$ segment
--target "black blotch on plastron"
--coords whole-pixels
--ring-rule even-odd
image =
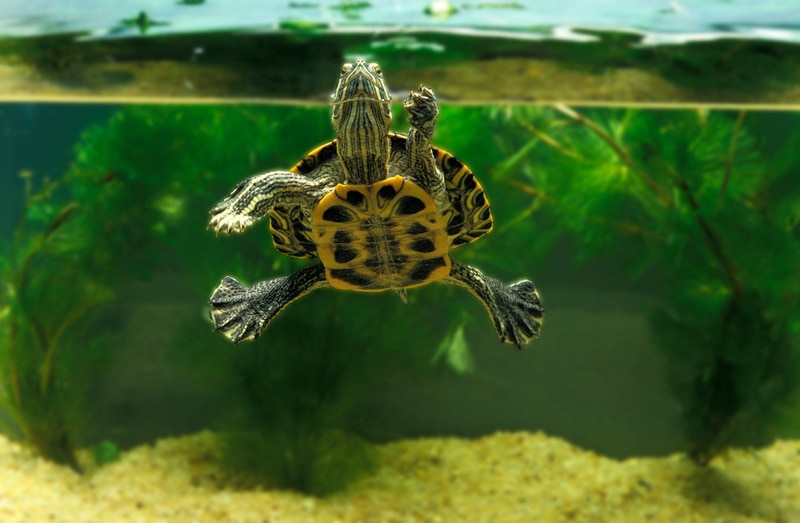
[[[278,235],[274,234],[272,234],[272,239],[275,245],[285,245],[285,239]]]
[[[355,220],[355,218],[349,210],[342,206],[333,206],[324,211],[322,218],[326,221],[338,223],[344,223],[351,222]]]
[[[396,196],[397,192],[393,186],[389,185],[385,185],[378,191],[377,196],[384,200],[390,200]]]
[[[485,194],[481,191],[476,197],[474,201],[475,202],[475,206],[478,207],[482,206],[486,203]]]
[[[418,238],[413,241],[409,246],[410,249],[416,252],[425,253],[429,253],[435,251],[435,246],[433,242],[429,239],[425,238]]]
[[[276,218],[275,216],[270,216],[270,227],[274,228],[275,229],[279,229],[281,228],[280,223]]]
[[[347,232],[342,230],[338,230],[334,235],[333,240],[334,243],[351,243],[353,240],[352,236]]]
[[[331,269],[329,272],[331,277],[359,287],[365,287],[372,282],[369,278],[359,274],[354,269]]]
[[[486,208],[480,216],[481,220],[488,220],[491,216],[491,212],[489,208]]]
[[[422,282],[429,278],[430,274],[439,267],[445,267],[446,263],[443,257],[430,259],[423,260],[416,264],[409,274],[410,279],[415,282]]]
[[[418,198],[411,196],[403,196],[398,202],[396,209],[396,213],[399,215],[413,215],[425,209],[425,203]]]
[[[334,258],[337,263],[347,263],[353,260],[358,257],[358,251],[349,247],[345,246],[337,246],[334,250]]]
[[[408,256],[400,254],[392,254],[388,259],[387,263],[395,267],[400,266],[404,266],[408,261]]]
[[[423,225],[419,223],[415,223],[406,229],[406,233],[410,235],[416,235],[428,232],[430,230]]]
[[[368,233],[365,238],[365,245],[368,250],[372,253],[377,252],[379,246],[382,242],[382,238],[374,233]]]
[[[360,207],[365,200],[365,196],[360,192],[353,190],[347,191],[346,199],[349,203],[355,206]]]
[[[454,246],[459,246],[469,242],[470,241],[461,237],[459,237],[455,239],[452,244]]]

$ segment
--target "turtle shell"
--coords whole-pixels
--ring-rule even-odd
[[[448,216],[438,211],[432,197],[418,185],[400,176],[393,177],[370,185],[340,184],[319,202],[312,219],[312,237],[317,247],[317,255],[325,268],[328,281],[333,288],[371,291],[412,287],[445,278],[450,274],[451,262],[448,254],[451,243],[446,231]]]
[[[432,151],[437,166],[444,175],[450,206],[442,215],[445,221],[444,228],[448,241],[448,250],[473,241],[491,231],[493,223],[489,204],[482,187],[470,169],[451,154],[440,148],[432,147]],[[296,205],[289,206],[279,205],[270,210],[270,229],[276,250],[285,255],[301,258],[320,258],[318,240],[312,233],[312,224],[307,216],[311,215]],[[289,170],[294,173],[313,176],[313,170],[336,157],[336,141],[334,140],[311,151],[303,159]],[[408,179],[408,175],[396,166],[404,165],[402,158],[406,153],[406,134],[389,133],[390,149],[390,175],[402,175],[406,184],[411,183],[415,189],[407,188],[414,193],[418,190],[427,195],[423,189]],[[406,239],[402,233],[394,237],[399,240]],[[338,187],[365,187],[348,185]],[[428,194],[427,200],[433,201]]]

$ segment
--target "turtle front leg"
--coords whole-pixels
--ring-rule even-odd
[[[320,263],[299,270],[292,274],[267,281],[260,282],[250,287],[246,287],[230,276],[225,277],[209,299],[211,316],[215,326],[215,330],[219,330],[234,343],[245,340],[258,338],[272,320],[288,305],[295,300],[314,290],[328,285],[323,267]]]
[[[240,182],[233,190],[228,197],[211,209],[210,214],[212,215],[209,226],[217,232],[229,233],[233,231],[238,233],[243,231],[267,214],[274,205],[282,203],[295,203],[309,207],[313,207],[323,194],[333,188],[338,181],[335,176],[325,176],[313,179],[287,171],[275,171],[251,177]]]
[[[524,280],[508,285],[485,275],[475,268],[453,260],[450,275],[445,282],[464,286],[482,302],[488,311],[500,339],[504,342],[514,344],[520,351],[525,344],[538,337],[543,320],[544,312],[539,296],[532,282]]]
[[[439,113],[438,105],[433,91],[426,87],[420,86],[419,90],[410,92],[403,105],[409,116],[410,128],[406,145],[409,161],[409,170],[415,182],[430,193],[440,210],[444,209],[448,204],[444,177],[441,171],[437,169],[431,148],[431,143]]]

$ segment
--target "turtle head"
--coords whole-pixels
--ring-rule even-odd
[[[388,174],[388,163],[389,148],[387,135],[391,122],[391,97],[385,83],[379,65],[374,63],[368,64],[361,59],[352,64],[344,64],[335,90],[331,97],[332,113],[332,122],[337,134],[337,153],[344,165],[346,182],[354,184],[371,184],[386,178]]]

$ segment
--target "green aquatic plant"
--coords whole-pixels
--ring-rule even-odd
[[[182,346],[176,347],[175,357],[195,372],[198,380],[220,397],[223,409],[215,425],[221,445],[220,462],[228,483],[239,488],[285,488],[319,496],[328,495],[344,488],[372,469],[372,458],[368,440],[375,427],[361,417],[361,408],[370,400],[372,390],[386,381],[387,377],[428,371],[429,347],[419,340],[432,339],[432,331],[425,325],[417,325],[409,307],[392,294],[362,295],[323,290],[301,307],[288,308],[272,325],[269,332],[255,341],[232,348],[225,338],[211,335],[207,325],[195,320],[185,326]],[[229,260],[228,265],[234,274],[246,274],[251,271],[238,260]]]
[[[361,332],[343,325],[340,299],[329,293],[323,299],[312,302],[301,315],[296,313],[276,325],[276,331],[265,340],[235,351],[232,376],[238,381],[229,398],[231,406],[221,423],[222,464],[249,486],[258,485],[274,488],[287,488],[315,495],[326,495],[340,489],[370,470],[371,460],[367,444],[353,432],[349,415],[363,393],[363,379],[369,375],[364,367],[370,350],[385,351],[371,339],[368,331]],[[360,327],[365,323],[356,318],[355,323]]]
[[[216,394],[225,411],[217,424],[221,437],[223,463],[235,482],[291,488],[319,495],[333,492],[369,470],[371,462],[367,446],[361,436],[360,409],[387,374],[424,372],[437,342],[425,343],[446,333],[434,330],[444,313],[434,304],[420,303],[415,293],[410,293],[408,306],[394,294],[370,295],[322,291],[304,304],[287,309],[264,336],[253,344],[234,348],[222,337],[211,333],[211,324],[199,315],[182,325],[168,318],[152,328],[181,331],[177,343],[168,351],[176,362],[193,370],[199,385]],[[330,117],[327,108],[301,108],[179,107],[126,107],[105,124],[84,134],[73,170],[84,180],[95,179],[103,173],[113,173],[122,192],[115,208],[137,214],[140,202],[149,215],[130,214],[127,219],[140,222],[138,242],[152,250],[155,271],[165,269],[183,279],[196,292],[199,312],[222,274],[232,274],[249,283],[269,275],[296,271],[304,262],[277,254],[265,225],[232,238],[217,236],[206,229],[211,206],[246,174],[294,165],[312,147],[331,138]]]
[[[545,247],[567,232],[580,244],[586,257],[614,249],[632,262],[635,272],[657,271],[665,281],[659,300],[665,304],[652,313],[653,336],[667,358],[670,383],[683,408],[688,455],[703,464],[727,446],[762,443],[769,420],[798,383],[800,312],[800,243],[797,238],[800,221],[800,184],[795,180],[800,133],[778,139],[763,132],[768,117],[708,110],[682,111],[596,110],[583,113],[560,105],[555,109],[521,109],[489,115],[518,131],[506,147],[508,159],[496,175],[535,198],[541,211],[536,220],[549,220],[538,243]],[[513,171],[523,173],[524,183],[506,174]]]
[[[351,0],[342,0],[337,4],[333,4],[330,8],[341,12],[344,17],[351,20],[357,20],[361,18],[361,12],[365,9],[372,7],[372,3],[367,1]]]
[[[119,460],[121,454],[120,449],[116,444],[107,440],[103,440],[92,448],[92,455],[96,464],[101,466],[109,464]]]
[[[11,244],[2,257],[3,288],[0,297],[0,399],[13,421],[7,432],[20,435],[42,455],[57,462],[79,469],[75,454],[75,432],[84,414],[82,398],[86,391],[86,379],[97,367],[101,337],[86,338],[89,313],[112,296],[107,288],[82,267],[81,253],[88,247],[78,225],[81,206],[77,201],[56,197],[63,183],[45,180],[39,190],[33,191],[33,173],[22,172],[26,180],[25,210]]]
[[[29,442],[43,457],[78,468],[75,452],[76,440],[87,415],[86,392],[104,361],[113,354],[108,318],[100,321],[101,304],[114,298],[122,282],[144,278],[167,254],[175,256],[169,247],[205,233],[203,222],[212,198],[203,203],[202,194],[207,186],[214,187],[211,170],[223,171],[229,165],[239,174],[253,158],[254,141],[245,149],[220,145],[230,137],[208,131],[212,128],[227,131],[215,122],[213,111],[189,108],[170,110],[132,108],[118,113],[107,125],[89,128],[76,148],[76,159],[66,174],[56,181],[37,181],[26,171],[25,210],[12,241],[0,255],[3,285],[0,295],[0,394],[11,421],[5,431]],[[235,121],[237,132],[251,132],[255,141],[263,137],[256,129],[275,130],[252,115],[239,112],[228,121]],[[199,135],[211,142],[214,157],[202,165],[186,162]],[[197,233],[181,235],[196,216]],[[202,260],[194,265],[203,268]]]
[[[107,140],[95,154],[90,147],[78,146],[76,161],[65,175],[56,181],[43,180],[40,184],[27,172],[24,212],[13,239],[3,255],[3,285],[0,308],[3,312],[0,322],[0,381],[4,405],[12,420],[6,431],[28,442],[44,457],[79,469],[75,451],[78,434],[88,415],[87,392],[102,364],[110,355],[112,322],[99,320],[100,305],[114,298],[121,282],[146,275],[162,253],[159,234],[180,220],[181,210],[172,187],[122,162],[105,163],[100,160],[110,154]],[[88,132],[89,141],[98,145],[99,140],[90,139],[96,130]],[[135,148],[135,139],[124,145]]]
[[[136,28],[141,36],[146,35],[150,29],[153,27],[169,25],[169,22],[154,20],[144,11],[140,11],[137,16],[121,20],[120,25],[124,27]]]

